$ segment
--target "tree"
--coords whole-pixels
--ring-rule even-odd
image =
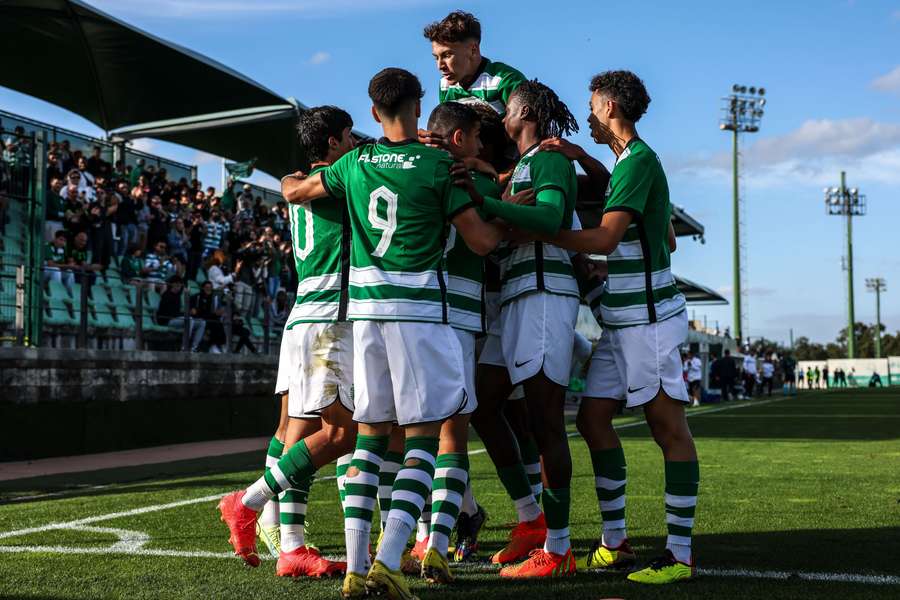
[[[824,360],[830,357],[825,347],[821,344],[810,341],[808,337],[802,336],[795,340],[793,353],[796,360]]]

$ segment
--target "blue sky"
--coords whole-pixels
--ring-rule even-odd
[[[337,103],[351,112],[358,128],[376,135],[365,91],[369,77],[384,66],[401,66],[418,74],[426,88],[425,111],[436,103],[438,77],[421,27],[458,7],[475,13],[483,21],[483,54],[508,63],[554,87],[583,125],[587,115],[587,82],[593,73],[612,68],[629,68],[644,78],[653,100],[638,130],[658,152],[667,171],[673,199],[707,227],[706,244],[685,240],[672,260],[675,272],[731,295],[730,137],[717,128],[720,100],[734,82],[767,87],[768,104],[760,133],[743,138],[747,260],[745,333],[787,341],[790,330],[818,341],[831,341],[845,322],[846,278],[840,267],[844,244],[842,219],[824,215],[822,187],[837,184],[841,168],[848,172],[848,183],[868,195],[869,214],[854,223],[857,319],[874,322],[874,296],[864,290],[864,277],[881,276],[888,280],[888,293],[882,297],[883,321],[891,331],[900,329],[900,253],[887,237],[900,223],[900,1],[828,0],[797,2],[673,2],[541,1],[334,0],[312,2],[307,0],[91,0],[92,4],[143,29],[214,58],[279,93],[307,104]],[[0,107],[87,133],[101,133],[83,118],[0,87]],[[219,185],[219,159],[191,150],[149,140],[141,143],[145,149],[199,166],[203,183]],[[696,307],[696,317],[731,324],[731,307]],[[584,128],[574,139],[611,167],[613,158],[607,147],[593,146]]]

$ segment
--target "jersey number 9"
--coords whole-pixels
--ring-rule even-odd
[[[369,197],[368,214],[369,221],[373,228],[382,232],[380,240],[371,254],[375,257],[382,257],[386,254],[397,226],[397,205],[398,195],[383,185],[371,192]],[[386,204],[386,218],[382,218],[378,213],[379,200],[383,200]]]

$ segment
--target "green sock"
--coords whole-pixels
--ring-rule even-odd
[[[276,494],[292,487],[297,488],[302,486],[317,470],[313,464],[305,440],[301,440],[290,448],[272,468],[265,475],[265,480],[271,490]]]
[[[336,462],[336,477],[342,509],[343,511],[346,496],[345,483],[345,476],[351,462],[353,454],[349,453],[338,458]]]
[[[665,461],[665,505],[668,534],[666,547],[671,551],[677,560],[686,563],[691,563],[691,543],[699,481],[699,461]]]
[[[602,543],[609,548],[617,548],[627,537],[625,521],[626,491],[626,464],[624,452],[621,447],[608,449],[592,450],[590,452],[595,478],[595,487],[602,519]]]
[[[524,466],[520,462],[510,466],[497,468],[498,475],[508,494],[515,504],[519,522],[532,521],[540,516],[541,511],[533,495]]]
[[[432,513],[430,523],[429,548],[435,548],[441,556],[446,556],[449,546],[449,538],[456,523],[459,513],[468,478],[469,462],[467,453],[449,453],[439,455],[436,460],[434,480],[432,494]]]
[[[539,450],[533,437],[528,437],[518,441],[523,464],[525,469],[532,492],[538,502],[540,502],[543,489],[541,474],[541,466]]]
[[[571,546],[569,528],[570,494],[570,488],[559,488],[557,489],[544,489],[543,494],[543,503],[547,524],[547,536],[544,547],[545,551],[564,556]]]

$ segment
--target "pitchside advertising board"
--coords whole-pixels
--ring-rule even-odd
[[[827,364],[830,382],[834,382],[834,373],[837,369],[841,369],[845,372],[848,386],[867,387],[873,374],[878,373],[884,386],[889,385],[889,375],[892,375],[893,385],[900,385],[900,356],[880,359],[829,359],[825,361],[799,361],[799,368],[806,372],[807,367],[816,370],[816,366],[821,373]]]

